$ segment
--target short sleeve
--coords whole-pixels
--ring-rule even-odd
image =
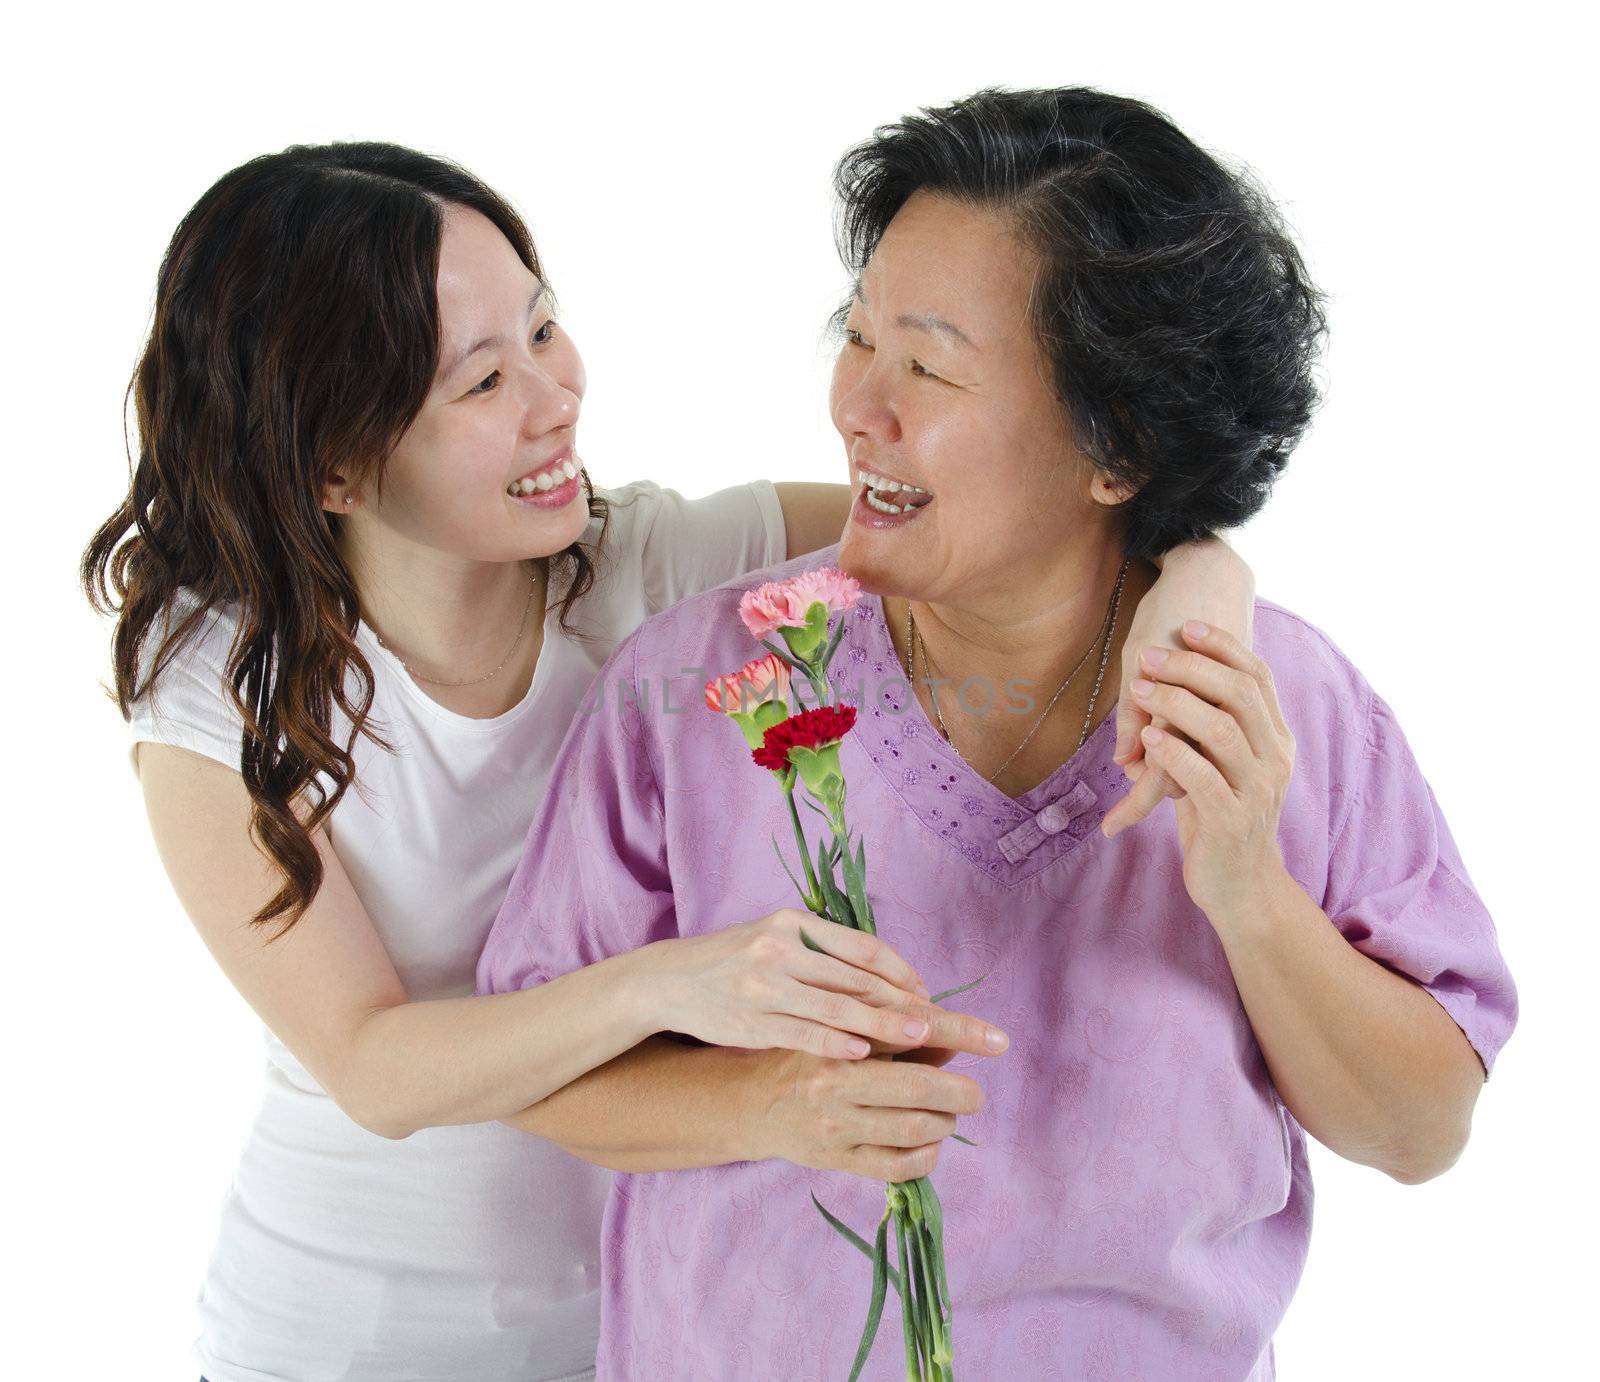
[[[773,483],[763,479],[726,488],[699,499],[686,499],[676,491],[643,481],[637,484],[644,528],[638,550],[647,605],[653,614],[750,570],[782,562],[786,557],[786,530],[781,506]]]
[[[664,810],[651,756],[651,717],[642,711],[635,674],[636,638],[620,645],[597,677],[559,752],[504,901],[480,956],[476,990],[481,994],[518,991],[599,961],[678,934],[667,857]]]
[[[231,641],[231,626],[221,613],[213,610],[163,668],[157,684],[131,705],[128,725],[130,762],[137,772],[136,744],[155,741],[200,753],[238,771],[241,766],[244,731],[242,721],[230,698],[225,676],[227,650]],[[145,646],[153,650],[159,644],[159,635],[153,633]]]
[[[1365,954],[1420,984],[1443,1006],[1474,1047],[1488,1075],[1517,1018],[1515,984],[1500,954],[1494,924],[1469,878],[1438,805],[1389,706],[1368,687],[1369,709],[1359,751],[1351,755],[1344,784],[1345,816],[1332,845],[1324,910],[1346,939]]]

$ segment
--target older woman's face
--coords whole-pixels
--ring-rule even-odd
[[[1042,577],[1087,525],[1107,523],[1106,510],[1089,496],[1093,469],[1078,451],[1028,320],[1028,305],[1039,262],[996,212],[919,192],[896,214],[862,275],[833,375],[830,411],[847,449],[856,498],[842,541],[840,565],[873,590],[927,601],[979,599],[1016,590],[1019,581]]]

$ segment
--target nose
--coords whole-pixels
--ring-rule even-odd
[[[538,360],[524,361],[518,368],[515,383],[523,413],[523,430],[527,436],[537,438],[559,428],[573,426],[578,419],[582,390],[581,377],[568,370],[547,368]]]
[[[877,366],[877,357],[863,359],[861,355],[846,348],[836,360],[831,390],[831,414],[836,429],[847,444],[859,438],[875,444],[892,444],[900,441],[902,433],[889,381]]]

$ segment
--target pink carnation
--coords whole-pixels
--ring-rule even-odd
[[[820,568],[802,573],[785,581],[769,583],[747,592],[741,600],[739,613],[748,630],[756,639],[765,639],[780,627],[804,627],[807,612],[814,603],[823,603],[831,615],[856,605],[862,592],[856,580],[833,568]]]
[[[726,713],[747,713],[763,702],[769,700],[787,701],[791,671],[776,655],[770,653],[748,663],[736,673],[708,681],[705,686],[705,703],[710,710]]]

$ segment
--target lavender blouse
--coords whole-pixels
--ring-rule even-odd
[[[944,1204],[958,1371],[973,1378],[1257,1382],[1274,1377],[1271,1342],[1305,1265],[1314,1199],[1303,1131],[1276,1095],[1214,929],[1185,893],[1173,813],[1168,808],[1109,842],[1096,827],[1127,782],[1112,760],[1115,722],[1108,717],[1069,761],[1025,796],[1011,800],[969,769],[933,729],[903,681],[876,596],[854,608],[831,675],[862,712],[842,751],[850,822],[866,839],[869,887],[882,934],[936,990],[988,975],[954,1003],[1003,1026],[1013,1039],[1005,1056],[955,1062],[982,1082],[988,1102],[962,1129],[979,1147],[947,1142],[934,1178]],[[479,992],[515,991],[657,939],[708,932],[797,902],[768,839],[793,847],[782,797],[731,725],[702,706],[701,684],[759,653],[735,612],[744,589],[834,560],[832,550],[739,578],[650,619],[606,663],[564,745],[478,970]],[[871,1265],[818,1218],[809,1192],[868,1237],[884,1205],[881,1185],[768,1160],[686,1172],[616,1176],[604,1222],[600,1379],[843,1379],[865,1315]],[[1516,990],[1442,816],[1390,710],[1328,639],[1289,611],[1258,601],[1255,649],[1270,662],[1298,755],[1279,834],[1286,867],[1354,947],[1424,986],[1460,1026],[1488,1071],[1516,1021]],[[881,1382],[904,1377],[894,1301],[863,1376]]]

